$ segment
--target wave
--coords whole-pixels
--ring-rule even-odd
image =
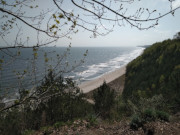
[[[138,48],[132,51],[128,52],[127,52],[118,56],[103,63],[100,63],[87,66],[85,70],[84,71],[76,72],[76,76],[80,78],[81,82],[89,80],[91,80],[100,76],[106,73],[117,69],[118,68],[119,68],[127,64],[134,59],[139,56],[143,52],[144,48]]]

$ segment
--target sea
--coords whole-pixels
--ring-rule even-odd
[[[68,48],[64,47],[43,47],[36,49],[37,48],[10,49],[1,51],[0,54],[1,65],[0,68],[0,96],[1,100],[5,101],[11,99],[18,98],[20,90],[26,89],[30,89],[34,86],[38,86],[44,80],[44,76],[48,74],[49,69],[54,70],[55,74],[63,76],[65,78],[71,78],[78,84],[97,78],[109,72],[111,72],[127,64],[131,61],[137,57],[143,52],[144,48],[142,47],[72,47]]]

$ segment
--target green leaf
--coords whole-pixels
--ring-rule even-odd
[[[71,19],[70,17],[67,18],[69,22]]]
[[[0,63],[3,63],[5,61],[1,59],[0,58]]]
[[[15,100],[14,103],[17,104],[19,103],[19,100]]]
[[[35,57],[37,57],[37,53],[35,51],[34,56]]]
[[[3,0],[1,0],[1,3],[4,5],[7,3]]]
[[[56,15],[54,14],[53,13],[53,18],[57,19],[56,18]]]
[[[19,50],[17,54],[19,56],[21,53]]]
[[[60,24],[59,20],[56,20],[56,23]]]
[[[33,51],[37,51],[37,50],[34,46]]]
[[[77,23],[76,22],[76,21],[73,22],[74,24],[75,27]]]
[[[47,63],[48,62],[48,58],[45,58],[45,62]]]
[[[65,15],[61,14],[60,13],[59,18],[64,18],[64,16]]]
[[[74,16],[74,14],[72,13],[69,15]]]

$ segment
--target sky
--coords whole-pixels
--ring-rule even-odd
[[[120,26],[115,26],[112,32],[105,36],[99,36],[95,38],[91,38],[92,33],[88,31],[81,29],[79,29],[79,33],[71,35],[72,39],[62,38],[57,42],[55,44],[58,46],[65,46],[69,45],[70,42],[73,48],[74,47],[110,47],[127,46],[150,45],[156,42],[159,42],[169,38],[172,39],[175,34],[180,31],[180,9],[179,9],[175,12],[174,16],[170,14],[164,17],[159,20],[159,24],[154,28],[153,28],[146,30],[139,30],[127,24],[125,24],[125,26],[118,27]],[[135,2],[131,4],[125,4],[123,5],[128,7],[128,13],[131,14],[135,12],[140,7],[148,8],[152,11],[156,9],[156,10],[162,14],[168,12],[170,9],[170,4],[168,0],[145,0],[137,1],[135,0]],[[80,9],[74,8],[74,6],[71,1],[67,0],[64,1],[66,2],[63,6],[64,9],[69,12],[73,10],[76,12],[81,14],[86,16],[83,18],[90,22],[96,21],[89,17],[88,19],[87,14],[87,13]],[[30,39],[30,44],[31,44],[35,43],[36,37],[34,33],[36,32],[30,28],[26,27],[22,22],[17,23],[24,28],[23,31],[22,38],[28,37],[32,37]],[[45,1],[43,0],[38,0],[36,1],[39,6],[39,10],[49,9],[53,12],[55,12],[55,10],[54,3],[50,0]],[[17,31],[17,29],[13,29],[10,34],[7,35],[6,39],[10,42],[14,43],[14,35],[16,35]],[[30,9],[25,9],[26,13],[31,15],[35,15],[37,11]],[[176,0],[172,3],[173,8],[180,6],[180,0]],[[113,25],[112,24],[107,22],[103,22],[103,25],[109,28]],[[42,35],[40,39],[45,40],[46,37]],[[107,14],[107,16],[111,16],[113,14]],[[3,43],[2,39],[0,39],[1,44]],[[151,17],[155,17],[156,13],[154,16]],[[115,9],[116,5],[114,5]],[[87,8],[91,9],[91,7]]]
[[[89,33],[85,32],[82,33],[81,36],[75,35],[72,42],[75,46],[85,46],[83,45],[90,46],[129,46],[146,45],[150,45],[156,42],[159,42],[164,40],[170,38],[172,39],[174,34],[179,31],[180,31],[180,10],[176,10],[174,17],[170,14],[159,20],[159,25],[154,28],[147,30],[139,30],[136,28],[132,28],[128,25],[127,25],[123,27],[115,27],[114,31],[109,34],[109,35],[93,39],[89,38]],[[149,0],[153,4],[148,4],[149,8],[155,9],[168,9],[165,12],[169,10],[169,3],[165,0],[158,0],[161,1],[156,3],[156,0]],[[174,7],[176,7],[180,5],[180,0],[176,0]],[[143,5],[145,6],[146,1],[142,1],[142,7]],[[159,8],[159,6],[163,7]]]

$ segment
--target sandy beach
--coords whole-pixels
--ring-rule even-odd
[[[79,85],[79,87],[82,91],[83,93],[87,93],[97,88],[101,85],[102,85],[105,80],[107,84],[108,83],[109,83],[115,80],[125,74],[126,70],[126,65],[114,71],[110,72],[107,73],[103,75],[96,79],[89,81],[83,83]]]

